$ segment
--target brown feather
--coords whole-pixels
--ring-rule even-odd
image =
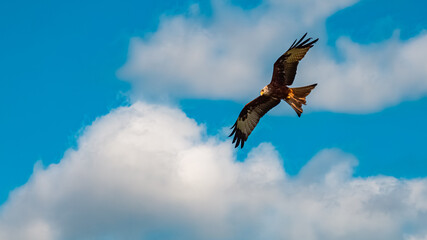
[[[307,33],[297,42],[295,41],[291,46],[282,56],[278,58],[274,65],[273,74],[271,84],[278,86],[287,85],[291,85],[294,81],[299,61],[303,58],[308,51],[319,39],[312,40],[309,38],[303,41]]]
[[[264,116],[268,111],[280,103],[280,99],[273,98],[268,96],[263,95],[258,97],[249,103],[244,107],[240,113],[238,118],[235,123],[232,127],[232,133],[228,136],[230,137],[234,135],[233,142],[236,148],[240,145],[243,149],[244,144],[248,137],[259,122],[260,118]]]

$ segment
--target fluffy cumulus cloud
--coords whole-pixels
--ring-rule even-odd
[[[309,79],[318,79],[319,85],[317,89],[318,93],[312,95],[313,106],[320,109],[327,109],[340,112],[369,112],[378,111],[387,106],[396,104],[405,99],[414,99],[423,96],[427,93],[427,64],[422,59],[427,53],[427,35],[425,33],[403,42],[396,36],[384,43],[379,43],[366,46],[355,43],[345,38],[341,38],[336,45],[344,61],[339,63],[334,60],[323,55],[317,55],[315,59],[307,59],[310,71],[300,71],[303,82],[309,83]]]
[[[136,37],[131,40],[128,61],[119,72],[119,76],[134,84],[134,98],[194,98],[229,99],[247,101],[257,95],[260,89],[270,81],[273,62],[287,49],[294,39],[306,32],[321,39],[301,63],[295,84],[299,86],[316,82],[320,85],[310,96],[310,105],[320,110],[355,113],[377,111],[406,99],[416,98],[427,94],[426,73],[427,67],[422,59],[427,53],[426,33],[404,42],[394,38],[378,44],[361,45],[344,38],[338,40],[337,49],[341,58],[337,60],[326,45],[325,20],[338,10],[354,4],[355,0],[338,1],[334,0],[321,1],[317,0],[298,1],[288,0],[284,1],[264,0],[257,7],[245,11],[224,1],[213,1],[212,18],[206,19],[196,11],[197,7],[192,6],[187,14],[176,16],[164,16],[157,31],[142,38]]]
[[[310,0],[306,1],[264,1],[256,8],[244,11],[223,1],[212,1],[212,19],[206,19],[202,16],[191,14],[175,16],[165,16],[160,23],[158,30],[144,38],[135,37],[131,40],[128,60],[124,67],[118,72],[121,77],[133,83],[137,97],[167,94],[176,97],[225,98],[240,99],[257,94],[271,76],[272,65],[279,55],[289,47],[290,43],[297,37],[301,37],[305,31],[309,31],[310,35],[317,36],[321,34],[324,19],[335,11],[348,5],[354,1],[349,0],[343,1],[329,0],[325,1]]]
[[[46,168],[37,165],[28,183],[12,192],[8,201],[0,209],[0,239],[237,239],[425,239],[427,232],[427,179],[406,180],[383,176],[364,178],[352,178],[352,172],[357,163],[355,157],[335,149],[323,150],[313,157],[297,176],[288,176],[284,171],[280,156],[270,144],[264,143],[250,152],[244,162],[237,162],[230,142],[221,140],[222,136],[207,136],[204,128],[179,110],[161,106],[136,103],[129,107],[122,107],[99,119],[86,129],[79,139],[77,149],[67,151],[60,163],[51,165]]]

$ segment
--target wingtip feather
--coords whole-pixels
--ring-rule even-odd
[[[301,39],[305,38],[307,36],[308,32],[306,32]]]
[[[236,127],[232,128],[234,127],[230,128],[233,129],[231,133],[228,137],[231,137],[236,131]]]
[[[235,145],[235,148],[237,148],[240,144],[241,139],[239,138],[238,138]]]
[[[307,34],[306,32],[301,39],[295,44],[295,47],[299,46],[300,44]]]
[[[313,39],[311,37],[307,39],[304,40],[308,33],[306,32],[299,40],[297,39],[294,41],[288,50],[292,49],[293,48],[301,48],[310,47],[310,49],[313,45],[315,43],[320,39],[318,38],[317,38],[311,42],[309,41]]]
[[[293,42],[288,50],[293,48],[294,47],[297,40],[296,38],[294,41],[295,42]]]

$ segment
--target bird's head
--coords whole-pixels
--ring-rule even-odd
[[[269,91],[268,85],[266,86],[261,90],[260,94],[261,96],[265,94],[268,95]]]

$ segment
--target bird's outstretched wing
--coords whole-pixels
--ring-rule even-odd
[[[228,136],[230,137],[234,134],[233,142],[236,148],[240,145],[242,149],[245,142],[259,121],[261,117],[265,115],[268,111],[280,103],[280,99],[273,98],[268,96],[263,95],[258,97],[249,103],[245,105],[245,106],[240,113],[238,118],[235,123],[232,127],[232,133]]]
[[[297,68],[299,62],[313,45],[315,43],[319,40],[317,39],[310,41],[313,38],[303,39],[306,37],[307,33],[298,41],[298,43],[296,39],[291,46],[282,56],[278,58],[274,65],[273,75],[271,83],[272,83],[278,86],[287,85],[291,85],[293,82],[296,74]]]

